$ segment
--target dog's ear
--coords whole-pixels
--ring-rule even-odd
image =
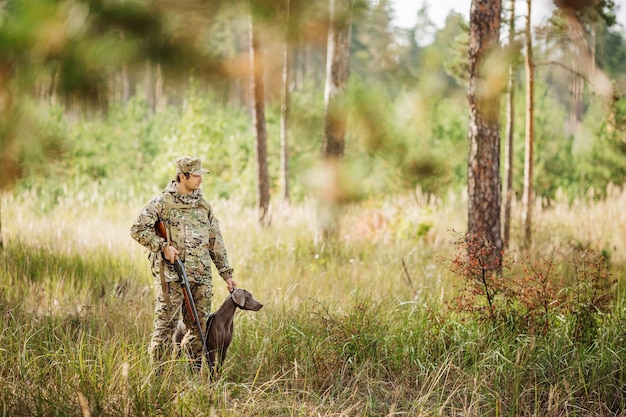
[[[245,291],[242,289],[238,288],[234,289],[231,295],[233,300],[237,305],[237,306],[242,307],[245,305]]]

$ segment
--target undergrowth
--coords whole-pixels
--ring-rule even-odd
[[[147,346],[152,326],[153,288],[144,251],[128,237],[128,227],[138,208],[100,210],[97,228],[93,227],[89,211],[75,210],[68,221],[67,210],[48,212],[45,221],[54,231],[40,227],[40,220],[16,204],[2,214],[12,216],[0,261],[0,409],[5,416],[137,416],[142,415],[195,416],[318,416],[456,415],[473,416],[616,416],[625,408],[626,310],[620,291],[624,267],[617,253],[591,249],[593,245],[542,246],[536,253],[504,255],[504,268],[492,300],[493,315],[483,314],[485,296],[475,289],[495,284],[469,285],[472,275],[456,275],[438,258],[455,259],[454,239],[442,224],[448,225],[449,212],[436,207],[412,224],[431,224],[426,234],[394,233],[394,215],[416,207],[405,201],[391,209],[368,206],[347,218],[340,241],[319,243],[312,237],[310,222],[314,215],[299,206],[275,215],[274,222],[284,221],[284,228],[264,230],[241,219],[256,219],[247,211],[219,201],[213,206],[223,214],[222,227],[240,286],[248,289],[265,304],[261,312],[237,312],[234,338],[220,380],[211,382],[206,374],[194,375],[184,359],[171,359],[157,374],[150,364]],[[363,213],[377,213],[377,227],[357,228]],[[225,287],[215,284],[214,308],[227,296]],[[455,310],[449,308],[466,289],[472,290]],[[575,229],[563,224],[559,233],[574,235]],[[366,237],[353,233],[366,230]]]
[[[503,326],[507,331],[526,333],[545,336],[551,329],[565,321],[570,321],[570,328],[576,341],[590,343],[595,340],[598,323],[613,307],[617,281],[611,274],[609,261],[604,254],[590,247],[572,247],[556,248],[546,253],[506,253],[501,256],[504,264],[494,258],[488,243],[477,249],[477,242],[462,237],[457,243],[457,252],[450,264],[450,271],[462,279],[458,295],[452,301],[451,306],[455,311],[471,315],[473,320],[495,327]]]

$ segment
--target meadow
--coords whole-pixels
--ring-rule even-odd
[[[576,257],[580,248],[590,248],[604,255],[612,286],[590,288],[611,297],[604,312],[587,303],[552,310],[547,305],[543,329],[504,321],[484,321],[470,311],[455,309],[452,302],[468,283],[465,278],[451,272],[450,264],[456,255],[458,237],[467,223],[465,195],[450,194],[442,201],[418,192],[345,206],[337,240],[323,241],[316,236],[317,214],[313,200],[291,206],[274,203],[271,228],[258,228],[256,211],[233,199],[211,201],[219,219],[239,286],[248,289],[265,305],[260,312],[237,312],[235,334],[221,378],[212,382],[205,372],[194,376],[184,359],[173,359],[158,373],[151,367],[147,347],[151,330],[154,287],[144,249],[130,238],[129,227],[144,203],[130,198],[124,203],[98,200],[96,190],[72,197],[59,197],[54,207],[39,207],[35,195],[2,196],[3,247],[0,266],[0,415],[5,416],[563,416],[626,416],[626,306],[623,295],[626,248],[626,191],[609,188],[604,199],[538,202],[535,212],[534,248],[530,258],[557,262],[573,258],[573,267],[558,264],[550,276],[554,280],[581,276]],[[507,255],[516,271],[525,269],[514,243]],[[216,280],[214,307],[227,297],[226,287]],[[511,236],[520,241],[519,221],[514,222]],[[586,276],[605,278],[600,271],[588,271]],[[581,295],[581,279],[573,279]],[[514,206],[514,218],[519,219],[519,207]],[[557,250],[573,256],[556,257]]]

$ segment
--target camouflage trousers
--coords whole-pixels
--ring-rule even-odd
[[[183,290],[179,282],[168,282],[167,287],[171,306],[168,308],[161,286],[159,284],[155,305],[154,328],[149,348],[149,352],[154,365],[157,366],[174,356],[172,337],[182,311],[182,318],[188,330],[181,343],[181,350],[187,354],[196,368],[199,369],[202,361],[203,345],[194,318],[190,315],[187,308],[184,304]],[[206,320],[210,311],[212,295],[212,282],[207,284],[189,283],[200,322],[204,333]]]

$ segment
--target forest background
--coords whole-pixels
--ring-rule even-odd
[[[248,17],[237,8],[222,7],[203,35],[201,46],[210,52],[209,58],[223,62],[225,69],[206,68],[206,74],[190,74],[190,78],[158,78],[157,69],[131,67],[114,74],[109,66],[126,58],[105,50],[107,39],[77,39],[68,55],[80,54],[82,48],[91,48],[90,56],[55,57],[89,62],[68,62],[69,80],[58,76],[66,84],[55,84],[54,69],[23,76],[40,99],[24,104],[19,144],[5,147],[6,164],[18,157],[19,187],[36,188],[51,202],[69,186],[71,195],[84,186],[107,185],[108,193],[125,193],[127,188],[116,181],[139,179],[132,185],[132,195],[146,198],[171,176],[168,168],[178,151],[172,144],[202,156],[208,166],[214,167],[211,182],[217,196],[227,197],[234,193],[251,203],[256,194],[255,142],[250,139],[251,129],[246,69],[248,65]],[[443,28],[435,28],[423,9],[414,28],[402,29],[391,26],[391,8],[385,1],[356,13],[353,24],[349,97],[351,113],[345,152],[347,170],[359,196],[401,192],[419,186],[423,191],[442,196],[450,189],[459,190],[467,185],[466,170],[467,103],[463,69],[456,64],[463,61],[467,23],[459,13],[450,13]],[[582,104],[571,92],[572,81],[577,75],[568,70],[566,60],[574,57],[562,28],[550,28],[550,20],[536,28],[536,137],[551,140],[536,140],[536,194],[549,203],[560,189],[569,199],[592,190],[601,194],[608,183],[621,185],[625,177],[620,145],[605,128],[611,114],[621,117],[624,76],[620,65],[624,52],[623,27],[597,27],[596,63],[615,83],[615,103],[608,104],[586,89]],[[319,159],[324,100],[326,36],[315,23],[301,27],[301,45],[294,54],[291,87],[289,183],[292,197],[301,202],[310,190],[303,181]],[[280,39],[266,39],[265,64],[269,174],[273,193],[280,196],[280,101],[282,80]],[[514,186],[519,196],[523,178],[523,151],[516,152]],[[520,111],[516,120],[516,149],[524,149],[524,114]],[[523,68],[519,60],[516,101],[518,109],[524,109]],[[431,43],[419,44],[426,33],[435,33]],[[69,185],[57,180],[59,175],[74,178]],[[4,171],[4,185],[17,175]],[[64,98],[63,89],[83,88]],[[146,169],[153,182],[139,180]],[[108,88],[95,94],[95,87],[104,84]],[[76,102],[83,94],[92,102]],[[184,56],[173,56],[188,64]]]
[[[601,97],[571,65],[578,57],[558,14],[533,28],[535,68],[535,230],[533,251],[518,251],[521,240],[520,206],[515,202],[510,255],[506,260],[506,282],[481,280],[481,274],[464,263],[462,235],[467,223],[468,118],[466,60],[468,25],[461,14],[450,13],[443,27],[434,27],[423,8],[413,28],[394,28],[388,1],[354,3],[346,105],[348,121],[342,167],[338,177],[320,167],[326,72],[328,3],[314,2],[291,9],[293,25],[284,27],[272,7],[256,9],[264,58],[265,112],[271,223],[261,227],[256,210],[259,175],[249,80],[250,15],[242,2],[163,4],[153,10],[122,2],[117,9],[98,2],[2,1],[2,105],[2,285],[0,295],[3,322],[0,374],[1,409],[5,415],[273,415],[565,415],[620,415],[626,404],[623,346],[624,184],[626,177],[626,35],[623,28],[592,14],[585,23],[597,66],[613,83],[614,95]],[[200,156],[212,173],[205,177],[204,192],[220,218],[239,282],[267,304],[260,313],[241,315],[225,376],[217,383],[192,377],[176,359],[160,379],[153,374],[145,350],[151,327],[152,289],[145,254],[127,232],[139,209],[173,177],[173,159],[182,153]],[[525,114],[515,115],[513,186],[517,203],[523,193]],[[289,89],[288,170],[281,140],[284,32],[291,46]],[[522,34],[513,59],[516,109],[525,109]],[[337,241],[325,241],[318,231],[328,202],[341,212]],[[227,294],[216,286],[217,301]]]

